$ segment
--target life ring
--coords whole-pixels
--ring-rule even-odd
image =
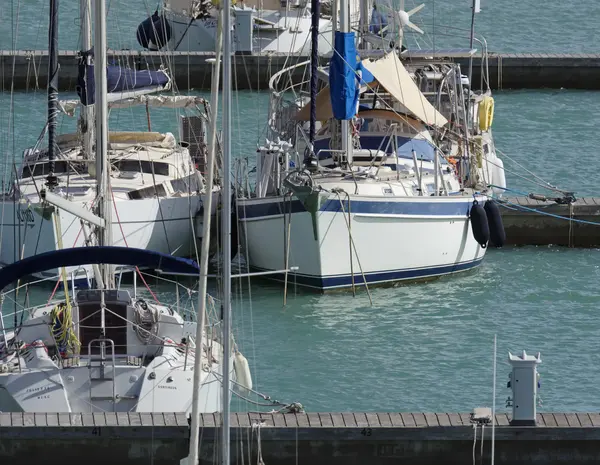
[[[486,131],[490,129],[492,125],[494,113],[494,101],[493,97],[485,96],[479,104],[479,127],[481,131]]]

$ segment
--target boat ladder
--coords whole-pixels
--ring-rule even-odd
[[[91,340],[88,344],[89,363],[88,361],[90,407],[93,412],[93,401],[111,401],[113,405],[113,411],[116,411],[116,403],[117,399],[115,379],[116,372],[115,367],[115,346],[113,340],[104,338]],[[91,350],[93,346],[98,346],[100,349],[100,356],[93,356]],[[107,362],[109,362],[112,369],[107,374]],[[107,392],[106,388],[107,384],[111,384],[112,389]],[[107,358],[107,347],[111,354]],[[106,395],[110,392],[113,395]]]

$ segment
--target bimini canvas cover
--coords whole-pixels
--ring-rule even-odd
[[[448,122],[446,118],[438,112],[422,93],[398,57],[396,53],[392,52],[384,57],[376,60],[372,60],[368,59],[361,62],[364,67],[374,76],[375,80],[401,104],[418,118],[422,121],[429,125],[437,127],[442,127]]]
[[[426,124],[437,127],[443,127],[448,121],[442,114],[438,112],[421,92],[400,60],[394,52],[391,52],[384,57],[376,60],[365,60],[360,62],[357,67],[357,73],[361,73],[364,80],[371,79],[370,73],[373,79],[366,85],[373,87],[379,84],[397,101],[409,112]],[[326,87],[319,92],[316,99],[317,115],[317,120],[326,120],[334,117],[331,105],[330,88]],[[296,120],[307,121],[310,117],[310,105],[306,104],[296,115]]]

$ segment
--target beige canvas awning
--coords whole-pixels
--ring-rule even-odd
[[[395,52],[391,52],[381,59],[371,60],[370,59],[362,61],[363,66],[372,73],[378,83],[383,87],[400,103],[408,110],[425,123],[437,127],[442,127],[447,123],[447,119],[439,113],[421,92],[400,60]]]
[[[380,85],[411,113],[426,124],[441,128],[447,123],[447,119],[439,113],[421,92],[396,54],[392,52],[379,60],[366,60],[362,61],[365,68],[372,73],[375,79],[369,86]],[[330,97],[330,88],[326,87],[317,94],[317,120],[324,120],[333,118]],[[296,115],[296,120],[305,121],[310,120],[310,104],[306,104]]]

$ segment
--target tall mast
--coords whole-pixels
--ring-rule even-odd
[[[348,165],[351,165],[353,156],[353,147],[350,129],[350,120],[341,120],[342,151],[346,154]],[[340,28],[341,32],[346,33],[350,32],[349,17],[349,0],[340,0]]]
[[[47,90],[48,110],[47,116],[48,130],[48,149],[49,171],[47,178],[47,185],[50,190],[57,186],[57,178],[55,174],[56,144],[56,136],[58,105],[58,73],[59,69],[58,62],[58,18],[59,0],[50,0],[49,25],[49,39],[48,82]]]
[[[214,176],[214,170],[216,163],[218,96],[220,77],[221,50],[223,39],[223,12],[219,11],[217,30],[216,54],[211,83],[211,104],[212,108],[210,126],[211,138],[206,180],[206,196],[203,205],[204,210],[203,217],[203,231],[200,256],[200,268],[198,302],[198,313],[196,333],[196,347],[194,364],[193,381],[192,415],[189,452],[188,457],[188,465],[198,465],[200,399],[200,386],[202,369],[203,343],[206,309],[207,280],[209,256],[211,222],[212,210],[212,192]]]
[[[83,135],[83,148],[84,154],[88,159],[92,158],[93,137],[94,105],[81,105],[80,116],[80,125]],[[89,52],[92,46],[91,10],[91,0],[80,0],[80,14],[82,41],[82,52]],[[91,57],[89,53],[85,53],[83,58],[86,66],[91,65]],[[87,79],[84,81],[87,83]]]
[[[310,147],[314,154],[314,142],[316,131],[316,100],[318,80],[318,49],[319,27],[320,0],[311,0],[311,60],[310,67],[311,71],[310,86],[310,116],[309,137]],[[336,24],[332,20],[332,27],[335,31]],[[305,159],[305,164],[311,165],[310,161]],[[336,2],[334,0],[334,8]]]
[[[232,192],[231,181],[231,109],[231,59],[232,55],[231,32],[231,0],[223,0],[223,22],[224,26],[223,53],[224,58],[223,67],[223,178],[222,214],[223,278],[223,362],[222,367],[223,371],[222,394],[223,409],[222,436],[222,465],[230,465],[230,371],[229,367],[231,355],[231,267],[231,197]]]
[[[95,0],[94,71],[95,91],[96,131],[96,167],[98,202],[98,215],[105,220],[105,228],[98,228],[98,246],[111,246],[111,214],[109,192],[108,145],[108,124],[106,98],[107,93],[106,56],[106,15],[105,0]],[[112,288],[112,266],[103,263],[101,273],[105,288]]]

